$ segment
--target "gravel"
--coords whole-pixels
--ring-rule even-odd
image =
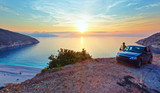
[[[138,74],[142,74],[140,73],[136,74],[136,73],[139,69],[134,67],[127,66],[124,64],[120,64],[115,61],[115,58],[97,58],[99,59],[88,60],[71,65],[66,66],[58,70],[54,69],[48,71],[44,73],[39,74],[33,78],[19,84],[9,84],[4,88],[0,90],[1,93],[84,93],[129,93],[160,93],[157,91],[160,91],[158,88],[158,90],[153,88],[146,82],[141,79],[143,78],[138,77]],[[140,67],[140,72],[145,70],[142,70]]]

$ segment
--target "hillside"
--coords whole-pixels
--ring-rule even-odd
[[[135,43],[137,43],[142,45],[149,46],[152,50],[153,51],[157,53],[160,53],[160,32],[155,34],[154,34],[146,38],[140,40]]]
[[[159,79],[160,69],[159,56],[155,57],[154,56],[153,64],[144,65],[144,66],[138,69],[130,65],[128,65],[116,63],[115,58],[100,58],[96,59],[99,61],[93,60],[88,60],[77,63],[73,65],[68,65],[62,68],[58,69],[53,69],[46,71],[48,72],[38,74],[33,78],[25,81],[19,84],[7,84],[0,92],[5,93],[11,93],[9,92],[18,93],[69,93],[82,93],[80,92],[89,93],[159,93],[160,89],[160,83]]]
[[[14,32],[2,29],[0,29],[0,49],[8,48],[17,47],[28,45],[33,44],[39,43],[39,41],[34,38],[32,38],[32,37],[21,34]]]

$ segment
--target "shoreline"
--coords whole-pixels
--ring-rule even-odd
[[[42,68],[29,67],[21,66],[6,65],[0,64],[0,80],[1,84],[0,82],[0,87],[2,87],[6,85],[8,83],[19,83],[23,82],[28,79],[32,79],[36,74],[40,72]]]
[[[0,87],[2,87],[6,85],[8,83],[20,83],[25,81],[29,79],[31,79],[38,73],[40,73],[41,69],[44,69],[42,68],[31,67],[23,66],[10,65],[0,64],[0,80],[1,84],[0,82]],[[105,59],[113,59],[116,57],[107,57]],[[102,58],[93,58],[96,59],[104,59]],[[154,54],[154,56],[160,55],[158,54]]]
[[[1,79],[1,75],[2,69],[7,69],[7,66],[10,73],[13,77],[12,78],[13,82],[9,81],[11,77],[7,76],[8,77],[7,79],[5,75],[4,78],[9,83],[20,83],[18,84],[11,84],[3,89],[0,89],[0,91],[5,92],[14,92],[12,91],[21,92],[35,92],[42,93],[48,91],[54,91],[59,92],[66,91],[76,93],[74,92],[87,91],[94,91],[100,92],[98,91],[105,92],[109,92],[113,91],[113,88],[116,88],[115,92],[118,92],[122,90],[125,92],[129,89],[134,92],[138,92],[141,93],[142,90],[148,92],[153,92],[160,91],[160,83],[159,79],[160,69],[160,55],[156,55],[158,56],[154,56],[153,63],[154,64],[146,64],[144,65],[140,68],[136,68],[133,66],[128,64],[118,63],[115,61],[114,57],[110,58],[95,58],[99,61],[91,60],[87,60],[71,65],[67,65],[56,71],[54,69],[37,75],[36,74],[40,72],[41,69],[37,68],[27,67],[4,65],[0,65],[0,81]],[[26,73],[27,73],[31,76],[26,78],[25,72]],[[24,80],[20,80],[19,76],[23,77]],[[23,71],[21,73],[21,75],[19,71]],[[16,80],[18,76],[19,80]],[[131,82],[129,83],[124,83],[126,82]],[[0,88],[3,88],[2,85]],[[103,90],[98,90],[98,89],[102,89]],[[12,72],[17,72],[15,73]],[[124,86],[122,85],[125,84]]]

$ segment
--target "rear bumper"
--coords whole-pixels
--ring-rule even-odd
[[[137,60],[132,60],[128,58],[117,57],[116,55],[116,60],[119,62],[128,63],[129,64],[138,65],[139,63],[139,61]]]

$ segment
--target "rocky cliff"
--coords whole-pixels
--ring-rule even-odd
[[[0,29],[0,49],[9,48],[21,47],[22,46],[34,44],[38,43],[40,42],[36,39],[29,36],[28,36],[14,32],[2,29]]]
[[[142,45],[149,46],[152,50],[153,51],[157,53],[160,53],[160,32],[155,34],[154,34],[146,38],[140,40],[135,43],[137,43]]]

